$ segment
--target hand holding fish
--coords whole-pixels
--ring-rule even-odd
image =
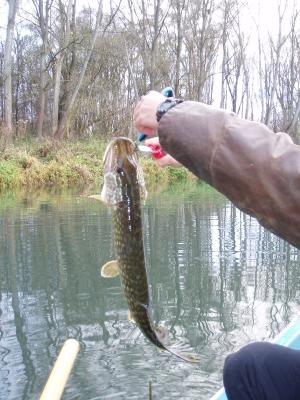
[[[151,138],[146,140],[145,143],[147,145],[160,145],[158,137],[153,137],[156,133],[158,125],[156,114],[157,109],[160,104],[165,101],[166,97],[161,93],[154,91],[150,91],[147,95],[143,96],[136,106],[134,110],[133,119],[135,127],[139,132],[142,132],[146,135]],[[164,156],[156,159],[156,164],[161,167],[171,166],[176,167],[181,167],[181,164],[168,154]]]
[[[133,117],[135,128],[140,132],[144,133],[150,137],[155,136],[158,123],[156,117],[156,113],[157,107],[167,98],[162,94],[155,91],[150,91],[147,95],[143,96],[136,106],[134,112]]]
[[[181,164],[169,154],[167,154],[161,158],[157,159],[155,159],[155,163],[160,167],[163,168],[169,166],[175,167],[178,168],[182,167],[182,164]],[[146,138],[145,143],[147,146],[152,145],[160,145],[158,137],[152,137],[154,138],[147,139]]]

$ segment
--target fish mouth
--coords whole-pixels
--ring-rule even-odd
[[[104,173],[117,172],[120,168],[125,170],[131,167],[136,167],[137,163],[137,149],[135,143],[130,139],[126,137],[116,137],[109,143],[107,147],[105,152],[103,161],[104,165]]]
[[[139,164],[138,159],[138,153],[136,144],[131,139],[124,137],[116,137],[108,144],[104,156],[103,172],[104,178],[104,183],[101,194],[101,198],[106,204],[114,206],[121,202],[122,202],[122,188],[126,183],[127,187],[137,187],[134,185],[138,185],[141,199],[145,199],[147,195],[142,168]]]

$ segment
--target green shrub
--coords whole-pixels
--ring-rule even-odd
[[[168,181],[168,183],[173,184],[184,182],[188,179],[188,170],[185,168],[181,168],[167,167]]]
[[[0,156],[0,190],[2,191],[10,188],[23,187],[29,190],[34,188],[51,187],[69,187],[79,185],[89,185],[93,184],[102,185],[103,179],[103,155],[107,142],[103,140],[94,140],[86,142],[66,142],[56,143],[49,141],[42,143],[33,139],[31,142],[19,142],[18,145],[12,145],[6,148]],[[174,168],[170,167],[162,169],[156,165],[152,159],[146,158],[141,158],[141,163],[144,173],[147,189],[160,190],[170,184],[184,183],[191,180],[192,174],[183,168]]]
[[[48,186],[66,186],[67,182],[68,168],[68,166],[66,166],[62,165],[56,161],[52,161],[45,166],[43,170],[43,180],[45,185]]]
[[[35,158],[27,155],[25,155],[19,158],[18,162],[23,169],[27,169],[32,167],[32,166],[35,162]]]
[[[17,167],[13,162],[0,160],[0,190],[16,188],[19,184],[19,172]]]

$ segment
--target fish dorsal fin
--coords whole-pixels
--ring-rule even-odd
[[[116,260],[112,260],[103,265],[101,269],[101,276],[105,278],[113,278],[118,276],[119,274],[119,270],[118,261]]]

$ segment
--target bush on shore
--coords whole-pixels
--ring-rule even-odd
[[[59,144],[51,142],[24,142],[11,145],[3,150],[0,156],[0,191],[23,188],[29,189],[54,187],[61,188],[98,184],[102,185],[103,175],[102,159],[107,141],[102,140],[86,142],[64,142]],[[195,179],[185,168],[176,169],[170,167],[163,169],[157,167],[152,159],[141,158],[142,167],[144,171],[147,186],[158,186],[184,182]]]

